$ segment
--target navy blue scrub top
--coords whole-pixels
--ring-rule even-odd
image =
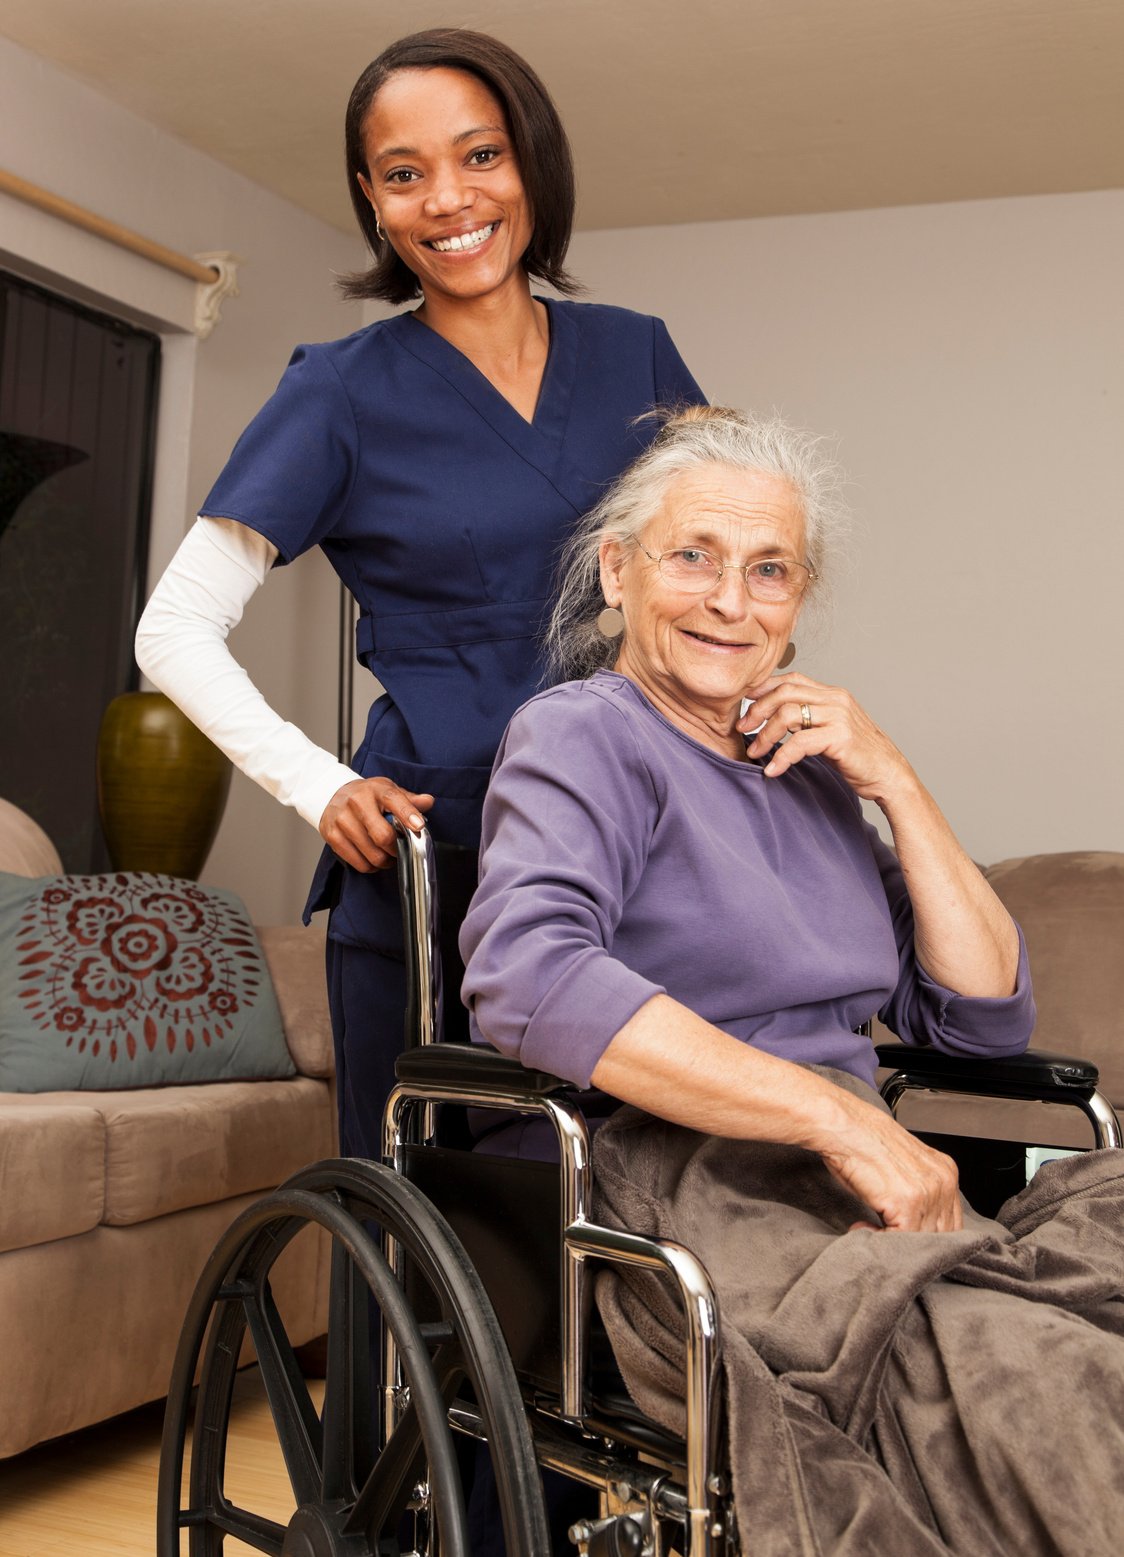
[[[409,790],[435,794],[429,823],[437,839],[477,847],[483,796],[499,741],[513,711],[538,690],[543,672],[538,640],[551,604],[558,548],[606,487],[654,437],[654,423],[630,424],[651,407],[705,401],[660,320],[621,309],[543,299],[549,311],[550,347],[534,418],[529,423],[460,351],[408,312],[374,324],[340,341],[297,348],[273,397],[244,432],[200,513],[239,521],[268,538],[286,563],[318,543],[358,602],[357,655],[387,691],[374,702],[353,766],[364,776],[384,774]],[[383,874],[360,876],[326,850],[308,908],[334,906],[331,935],[354,944],[390,949],[400,943],[397,900]]]

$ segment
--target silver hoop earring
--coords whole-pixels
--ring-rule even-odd
[[[605,638],[611,640],[621,636],[623,632],[625,623],[623,614],[619,608],[606,606],[599,614],[596,620],[597,631]]]
[[[778,669],[784,670],[788,668],[793,662],[796,656],[796,646],[795,641],[790,641],[787,646],[778,662]]]

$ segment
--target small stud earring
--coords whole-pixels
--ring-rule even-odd
[[[787,646],[778,662],[778,669],[784,670],[788,668],[793,662],[796,656],[796,646],[794,641],[790,641]]]
[[[602,636],[610,640],[619,637],[623,632],[625,623],[623,614],[618,607],[606,606],[599,614],[596,620],[597,629]]]

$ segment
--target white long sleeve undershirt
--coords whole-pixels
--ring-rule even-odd
[[[247,775],[284,804],[292,806],[315,829],[335,791],[358,776],[274,711],[230,652],[226,637],[241,619],[246,603],[264,581],[278,553],[274,546],[251,528],[231,520],[200,518],[185,538],[151,596],[138,625],[135,653],[140,669]]]

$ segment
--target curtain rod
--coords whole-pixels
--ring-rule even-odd
[[[220,280],[222,273],[219,266],[206,264],[170,249],[46,190],[5,170],[0,169],[0,191],[57,217],[202,285],[211,286]]]

